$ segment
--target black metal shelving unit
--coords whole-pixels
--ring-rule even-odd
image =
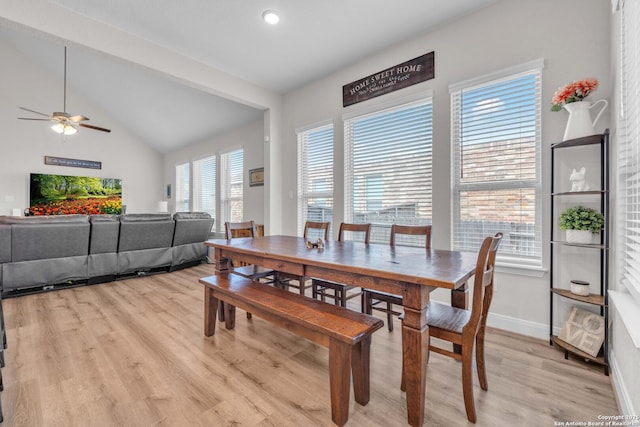
[[[603,366],[605,375],[609,375],[608,351],[609,329],[608,295],[609,279],[609,235],[610,221],[609,192],[609,130],[603,133],[556,143],[551,146],[551,188],[550,207],[551,211],[550,244],[550,265],[549,269],[550,285],[550,345],[555,345],[565,352],[565,359],[568,359],[570,353],[575,355],[585,360],[597,363]],[[564,298],[599,307],[600,315],[604,317],[604,342],[600,352],[595,358],[561,339],[553,333],[554,323],[554,302],[555,298]],[[560,213],[556,211],[556,202],[560,199],[569,200],[578,196],[586,196],[600,202],[600,208],[605,220],[605,224],[600,236],[600,243],[590,244],[580,244],[557,240],[556,229],[556,223]],[[571,246],[587,250],[594,250],[599,251],[600,259],[600,294],[591,294],[584,296],[574,294],[560,284],[555,283],[555,268],[560,260],[554,253],[558,246]],[[568,191],[556,191],[556,155],[557,151],[600,144],[600,178],[601,188],[597,190],[566,192]]]

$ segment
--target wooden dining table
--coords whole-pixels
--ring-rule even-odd
[[[452,290],[451,302],[453,306],[468,308],[467,280],[474,274],[477,255],[471,253],[403,246],[392,246],[384,244],[369,244],[347,241],[327,241],[323,248],[308,248],[306,240],[300,237],[277,235],[257,238],[213,239],[204,243],[213,249],[216,273],[229,272],[231,259],[263,266],[280,272],[338,282],[403,296],[404,319],[402,325],[403,360],[405,369],[407,409],[408,423],[413,426],[422,426],[424,419],[429,332],[427,321],[427,313],[431,291],[440,288]],[[205,319],[214,320],[209,313],[205,313]],[[205,330],[212,325],[205,325]]]

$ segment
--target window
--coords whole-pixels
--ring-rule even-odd
[[[333,124],[328,124],[310,129],[297,131],[298,139],[298,234],[302,237],[305,221],[332,222],[333,216]]]
[[[193,162],[193,211],[208,212],[212,218],[216,219],[216,156],[210,156]]]
[[[176,203],[175,208],[176,212],[185,212],[190,210],[190,163],[187,162],[176,166],[176,174],[175,197]]]
[[[640,27],[636,24],[640,19],[640,3],[636,1],[623,1],[621,5],[621,65],[622,73],[621,102],[618,126],[618,181],[617,202],[619,227],[616,236],[618,243],[618,280],[631,294],[635,300],[636,305],[640,305],[640,53],[637,47],[640,43]],[[634,327],[636,336],[640,338],[640,331],[637,322]],[[616,306],[620,310],[622,302],[616,301]]]
[[[499,254],[501,263],[521,266],[542,267],[540,156],[541,77],[542,59],[489,76],[451,86],[451,132],[453,155],[453,204],[452,247],[456,250],[477,252],[484,237],[500,232],[504,235]]]
[[[243,221],[243,171],[244,167],[243,156],[243,149],[237,150],[221,154],[220,158],[221,162],[221,182],[220,189],[221,193],[220,202],[221,203],[220,212],[221,217],[219,223],[221,231],[225,222],[239,222]]]
[[[419,225],[430,225],[432,220],[432,108],[431,97],[419,93],[420,99],[372,112],[345,117],[345,221],[351,223],[372,223],[371,242],[388,243],[392,224]],[[423,245],[416,240],[405,244]]]

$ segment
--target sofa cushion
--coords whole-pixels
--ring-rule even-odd
[[[172,244],[175,223],[170,214],[159,213],[161,214],[128,214],[120,216],[120,228],[118,252],[122,252],[158,248],[170,248]]]
[[[118,250],[118,241],[120,225],[120,220],[118,215],[90,215],[91,231],[91,236],[89,254],[115,253]]]
[[[173,247],[193,243],[202,243],[207,240],[208,240],[214,221],[208,213],[202,212],[182,212],[174,214],[175,224],[175,229],[173,241]]]
[[[88,219],[85,215],[84,218],[50,220],[46,217],[40,217],[38,221],[33,221],[34,218],[26,218],[20,223],[12,223],[11,254],[12,262],[16,262],[55,258],[70,257],[88,255],[90,230]]]
[[[0,264],[12,261],[11,260],[11,226],[6,224],[0,224]]]
[[[0,224],[35,224],[39,225],[48,224],[57,224],[80,223],[88,223],[90,218],[86,215],[80,214],[72,214],[68,215],[58,215],[36,216],[21,217],[7,216],[0,216]]]

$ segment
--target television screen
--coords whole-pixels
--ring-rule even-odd
[[[30,176],[30,200],[29,215],[90,214],[120,214],[122,210],[122,183],[120,179],[43,174],[32,174]]]

